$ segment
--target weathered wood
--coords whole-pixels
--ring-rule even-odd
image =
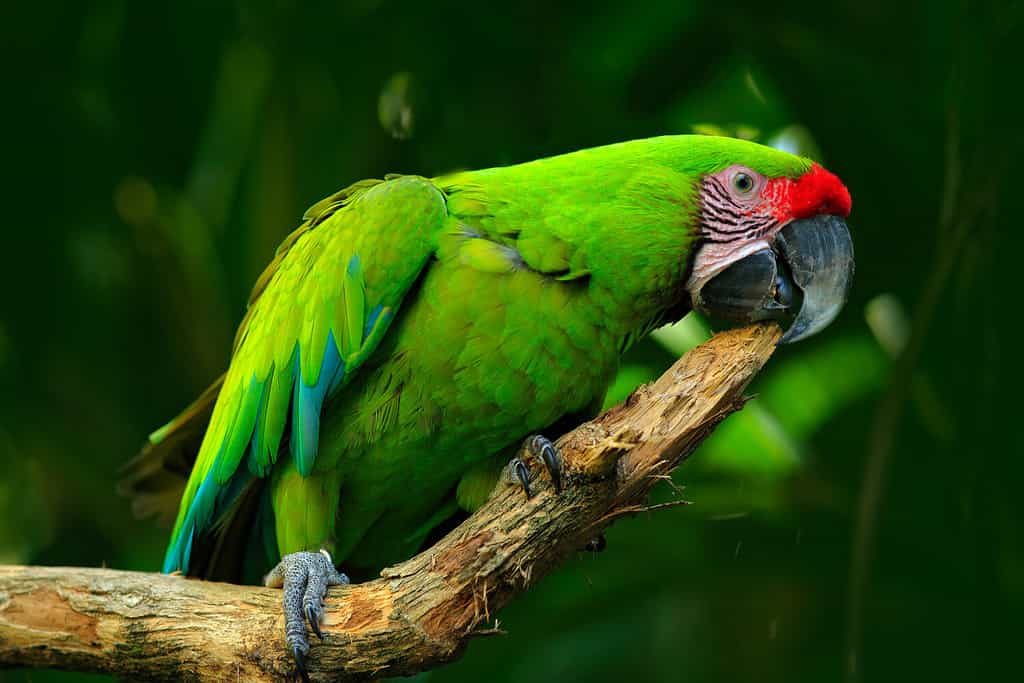
[[[456,659],[473,637],[484,634],[496,611],[621,516],[641,509],[651,488],[682,461],[725,417],[744,405],[743,389],[771,355],[781,334],[775,325],[757,325],[720,334],[681,358],[658,380],[637,390],[625,403],[578,427],[558,442],[566,464],[567,486],[556,495],[544,475],[537,474],[536,494],[528,501],[516,487],[500,487],[484,506],[434,546],[406,562],[384,570],[379,580],[330,590],[322,642],[314,641],[308,667],[314,680],[359,679],[413,674]],[[279,590],[199,581],[173,576],[99,569],[0,566],[0,665],[55,668],[113,673],[123,677],[163,680],[274,680],[294,675],[294,667],[284,644]]]

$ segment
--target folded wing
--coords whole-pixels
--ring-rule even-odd
[[[362,181],[316,204],[305,214],[303,225],[287,238],[255,286],[247,313],[237,333],[232,357],[182,499],[163,571],[187,570],[194,537],[209,530],[219,515],[230,506],[253,477],[266,477],[281,454],[293,458],[297,471],[307,477],[317,461],[321,407],[327,397],[342,389],[379,344],[403,299],[430,258],[447,214],[443,194],[425,179],[409,176],[382,181]],[[151,439],[166,438],[161,429]]]

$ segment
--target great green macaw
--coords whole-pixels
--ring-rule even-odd
[[[853,269],[852,241],[843,220],[852,208],[849,193],[837,177],[812,161],[746,141],[708,136],[668,136],[614,144],[512,166],[428,178],[405,175],[357,182],[311,207],[256,283],[225,374],[181,415],[153,434],[131,472],[139,510],[178,510],[163,570],[237,580],[272,567],[267,581],[284,587],[287,641],[301,668],[309,646],[305,623],[318,632],[325,586],[347,580],[333,565],[364,575],[416,553],[433,530],[460,509],[471,511],[486,499],[516,447],[528,435],[549,432],[558,422],[594,414],[614,376],[622,352],[649,332],[697,307],[713,316],[746,321],[773,318],[789,324],[783,341],[794,341],[820,330],[835,317],[845,300]],[[545,438],[528,439],[558,482],[558,455]],[[191,469],[184,491],[165,485]],[[512,467],[529,492],[528,469]]]

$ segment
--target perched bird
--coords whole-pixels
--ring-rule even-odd
[[[614,375],[622,352],[653,329],[682,317],[693,306],[711,315],[741,321],[777,319],[788,325],[783,341],[795,341],[824,327],[839,313],[853,274],[852,243],[844,221],[852,200],[840,180],[814,162],[746,141],[708,136],[668,136],[609,145],[503,168],[470,171],[429,179],[417,175],[358,181],[310,208],[257,282],[235,340],[228,372],[180,415],[152,436],[128,473],[138,509],[173,515],[178,510],[163,570],[236,581],[273,567],[266,580],[284,587],[287,639],[301,670],[309,647],[306,624],[317,633],[328,584],[348,582],[334,563],[363,576],[414,554],[434,530],[460,509],[471,511],[486,499],[517,448],[529,434],[555,434],[560,427],[593,415]],[[559,457],[549,440],[539,435],[527,439],[526,448],[547,465],[556,488],[560,483]],[[529,469],[511,462],[528,496]]]

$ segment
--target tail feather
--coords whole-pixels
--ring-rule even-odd
[[[248,583],[258,583],[273,564],[268,562],[264,539],[267,521],[264,508],[269,501],[266,495],[265,479],[247,475],[245,483],[234,497],[232,503],[211,529],[206,542],[195,550],[190,563],[190,573],[211,580]]]
[[[168,528],[172,526],[177,515],[179,503],[211,416],[216,399],[224,379],[223,375],[217,380],[178,416],[151,435],[139,454],[123,466],[117,493],[131,499],[133,513],[140,519],[155,517],[159,525]]]
[[[161,527],[171,528],[177,516],[182,496],[194,464],[223,382],[223,375],[180,414],[170,422],[151,435],[139,454],[122,467],[118,493],[130,499],[133,512],[138,519],[154,518]],[[239,581],[251,573],[247,569],[248,546],[253,545],[255,523],[264,487],[264,480],[249,476],[240,478],[218,499],[218,518],[213,528],[198,537],[179,538],[168,551],[183,557],[190,557],[187,574],[216,580]],[[255,544],[262,552],[262,533],[256,533],[259,538]]]

